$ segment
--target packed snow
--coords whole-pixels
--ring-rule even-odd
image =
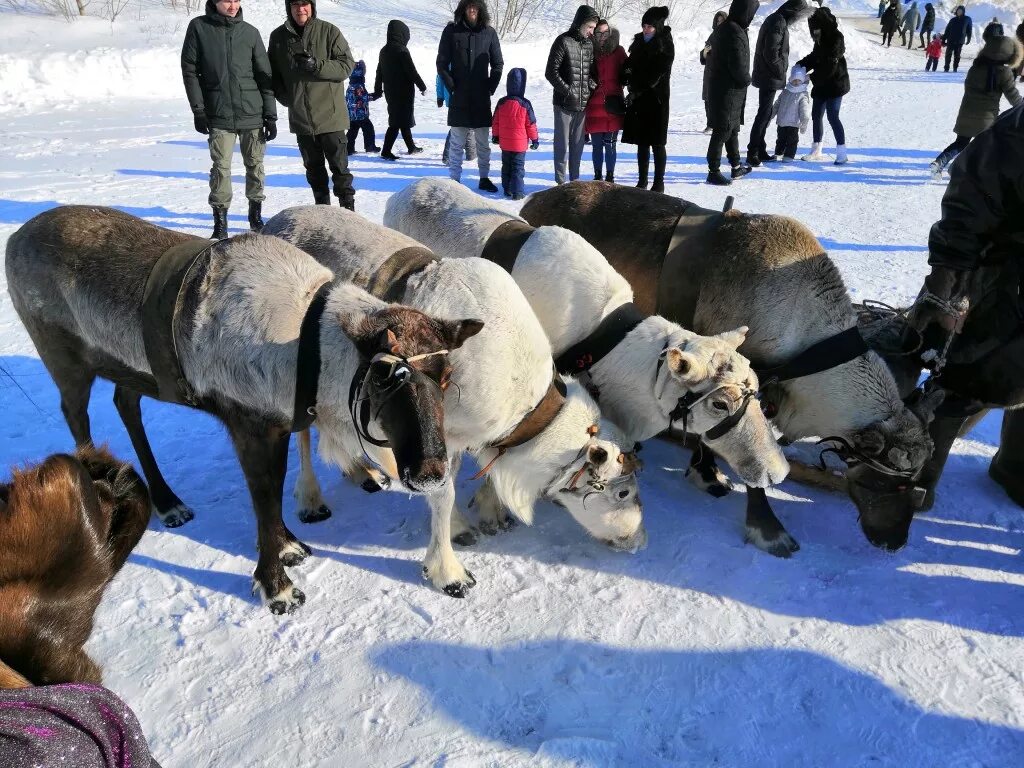
[[[788,482],[770,492],[777,513],[803,548],[790,560],[778,560],[742,543],[743,491],[718,500],[700,493],[682,477],[690,456],[675,445],[654,439],[644,446],[641,486],[650,545],[635,556],[609,551],[554,506],[543,506],[533,527],[518,527],[458,553],[479,581],[466,600],[452,600],[420,580],[420,561],[430,530],[424,500],[386,493],[367,496],[330,467],[317,465],[334,517],[315,526],[298,523],[290,493],[298,460],[292,452],[285,504],[285,521],[315,552],[292,576],[309,600],[293,615],[273,616],[250,593],[257,533],[243,477],[223,428],[210,416],[147,400],[144,419],[164,474],[197,518],[180,529],[163,529],[156,520],[104,598],[88,650],[105,668],[105,682],[137,713],[157,759],[167,768],[217,766],[825,766],[1018,766],[1024,763],[1024,515],[985,474],[999,435],[999,414],[991,414],[954,449],[933,511],[916,519],[905,550],[883,553],[864,540],[849,499]],[[110,22],[2,14],[0,38],[0,242],[35,214],[63,202],[114,206],[163,226],[209,235],[207,142],[193,131],[177,62],[187,16],[140,3]],[[927,230],[938,217],[944,185],[930,180],[926,165],[950,141],[964,74],[924,73],[924,52],[879,48],[869,3],[846,2],[841,13],[853,90],[841,107],[852,161],[846,167],[804,163],[758,170],[729,189],[741,211],[790,214],[811,227],[842,271],[854,298],[907,305],[927,272]],[[20,465],[72,447],[55,389],[12,307],[4,284],[0,294],[0,466]],[[723,205],[724,191],[706,186],[699,49],[710,30],[711,6],[677,25],[666,191],[712,208]],[[339,26],[372,75],[389,17],[409,22],[414,60],[429,86],[438,37],[450,10],[438,0],[319,2],[319,15]],[[359,153],[352,161],[359,212],[379,223],[388,194],[423,176],[445,176],[439,159],[447,127],[431,91],[417,102],[416,139],[428,151],[392,164]],[[505,42],[506,69],[523,65],[541,128],[542,149],[528,154],[527,192],[551,185],[551,96],[542,71],[550,40],[573,14],[569,6],[548,12],[520,42]],[[281,135],[268,147],[266,215],[313,200],[281,109]],[[111,403],[112,385],[97,381],[90,411],[94,436],[133,461],[133,449]],[[243,0],[244,16],[266,36],[284,19],[283,0]],[[232,233],[246,227],[240,159],[236,155]],[[617,180],[635,181],[635,148],[621,144]],[[791,64],[811,48],[805,26],[792,32]],[[474,487],[467,462],[457,488],[464,509]],[[383,101],[371,108],[380,143],[387,120]],[[624,42],[639,29],[638,19],[619,18]],[[468,163],[463,181],[476,186],[476,170]],[[757,110],[752,90],[746,116]]]

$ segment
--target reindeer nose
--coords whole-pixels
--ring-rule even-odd
[[[447,481],[449,470],[449,465],[447,459],[432,458],[423,460],[415,473],[411,468],[403,470],[403,482],[411,489],[423,492],[427,492],[437,489]]]

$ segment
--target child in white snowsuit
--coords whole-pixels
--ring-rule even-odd
[[[794,161],[798,145],[800,133],[805,133],[809,124],[811,111],[808,93],[808,78],[806,68],[796,65],[792,69],[788,82],[780,94],[773,108],[773,113],[776,117],[778,130],[775,154],[784,162]]]

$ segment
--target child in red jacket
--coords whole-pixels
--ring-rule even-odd
[[[941,35],[935,34],[926,49],[927,62],[926,65],[926,71],[937,71],[938,62],[942,52],[942,44]]]
[[[519,201],[524,198],[525,157],[528,143],[531,149],[537,149],[539,145],[538,129],[532,104],[525,98],[526,70],[521,68],[512,68],[507,77],[507,95],[499,100],[495,108],[492,126],[492,142],[499,145],[502,151],[502,185],[505,196]]]

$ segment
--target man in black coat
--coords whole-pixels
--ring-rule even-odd
[[[942,37],[942,41],[946,48],[944,71],[949,73],[951,58],[953,63],[953,72],[957,71],[960,61],[963,44],[971,42],[973,24],[971,18],[967,16],[965,6],[961,5],[955,9],[955,15],[947,24]]]
[[[466,144],[471,135],[476,145],[480,190],[493,193],[498,189],[489,179],[490,153],[489,133],[492,121],[490,98],[499,86],[503,69],[503,59],[498,34],[489,24],[490,20],[485,0],[460,0],[454,14],[454,21],[445,27],[440,40],[436,62],[437,72],[449,93],[448,124],[450,128],[449,162],[450,178],[460,182]]]
[[[732,0],[727,20],[716,29],[712,36],[712,47],[714,54],[711,60],[708,95],[712,130],[707,157],[709,169],[707,180],[708,184],[727,185],[732,184],[720,171],[722,149],[724,145],[732,170],[732,179],[740,178],[750,172],[751,166],[741,164],[738,135],[742,123],[747,91],[751,81],[748,29],[759,5],[758,0]]]
[[[1024,154],[1024,104],[1006,111],[991,128],[978,135],[951,165],[949,184],[942,200],[942,218],[932,226],[929,238],[929,274],[909,320],[923,336],[922,350],[941,350],[960,319],[962,327],[938,381],[949,392],[930,429],[935,445],[935,457],[925,470],[934,489],[951,444],[969,417],[985,406],[1015,406],[1024,403]],[[1017,504],[1024,506],[1024,410],[1005,410],[999,449],[990,465],[989,474]],[[962,299],[967,299],[967,316],[961,320],[954,310],[963,308]]]
[[[765,136],[770,121],[776,94],[785,87],[789,72],[789,27],[803,15],[806,7],[805,0],[786,0],[780,8],[766,17],[760,28],[755,48],[752,77],[752,85],[759,90],[758,110],[752,126],[747,151],[747,164],[757,168],[762,161],[774,162],[777,158],[768,152]]]
[[[591,93],[597,86],[594,67],[593,32],[600,17],[594,8],[582,4],[576,11],[570,28],[555,39],[550,50],[544,75],[553,88],[554,135],[553,150],[555,184],[565,183],[566,168],[568,164],[569,182],[578,179],[585,138],[585,111]]]

